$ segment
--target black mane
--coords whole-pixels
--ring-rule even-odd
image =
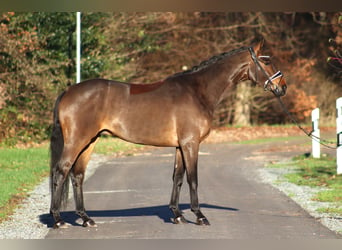
[[[194,66],[190,69],[185,71],[179,72],[169,77],[175,77],[193,73],[197,72],[227,57],[227,56],[231,56],[238,53],[243,51],[248,50],[248,47],[242,47],[240,48],[231,50],[231,51],[221,53],[221,54],[213,56],[207,60],[202,61],[199,65]]]

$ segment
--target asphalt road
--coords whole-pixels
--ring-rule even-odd
[[[66,211],[61,214],[70,225],[67,229],[51,229],[45,237],[50,239],[54,238],[117,239],[195,239],[199,238],[206,239],[332,239],[340,237],[322,225],[289,198],[273,187],[260,181],[257,170],[269,161],[277,160],[295,155],[303,149],[296,147],[296,142],[292,142],[293,146],[279,142],[275,144],[259,145],[219,144],[205,144],[200,147],[199,168],[199,197],[202,211],[210,222],[211,226],[199,226],[194,224],[195,218],[189,207],[189,189],[187,183],[183,184],[180,203],[189,224],[183,225],[176,225],[171,222],[172,215],[168,207],[171,192],[174,154],[174,148],[160,148],[134,156],[121,158],[111,159],[97,168],[95,173],[85,182],[84,189],[85,203],[88,213],[97,223],[97,228],[83,228],[79,219],[74,213],[74,205],[72,201]],[[42,215],[42,219],[48,226],[52,226],[52,221],[48,215]]]

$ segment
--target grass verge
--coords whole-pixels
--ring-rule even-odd
[[[47,146],[43,147],[31,148],[26,149],[10,148],[1,148],[0,151],[0,221],[7,217],[22,199],[26,197],[28,192],[33,189],[34,186],[42,180],[42,178],[47,176],[49,172],[48,165],[48,151]]]
[[[288,181],[297,185],[303,185],[313,187],[324,187],[325,189],[317,193],[312,199],[321,202],[329,202],[332,204],[327,208],[321,208],[319,212],[333,213],[335,214],[342,215],[342,175],[336,175],[336,158],[329,156],[325,156],[318,159],[313,158],[306,155],[302,155],[293,158],[291,162],[279,164],[273,164],[268,167],[274,167],[291,168],[295,170],[294,172],[285,175],[285,177]]]
[[[9,216],[23,199],[27,197],[29,191],[33,190],[36,185],[49,175],[49,152],[48,145],[46,144],[43,146],[39,146],[31,148],[0,148],[0,222],[4,220]],[[121,155],[123,154],[128,155],[142,147],[143,146],[136,145],[111,137],[104,137],[99,140],[95,147],[94,152],[98,154],[103,154],[108,155],[112,154]]]

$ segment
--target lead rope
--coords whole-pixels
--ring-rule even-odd
[[[311,132],[309,132],[302,127],[288,110],[282,101],[280,97],[277,96],[277,98],[285,113],[288,115],[292,122],[294,122],[300,130],[302,130],[306,135],[319,143],[324,146],[330,149],[337,149],[337,146],[334,147],[327,144],[333,144],[336,142],[325,140],[312,134],[313,133],[313,129]]]

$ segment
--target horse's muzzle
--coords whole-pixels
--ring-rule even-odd
[[[278,86],[273,89],[272,88],[272,92],[273,92],[275,96],[280,97],[285,95],[286,94],[287,86],[285,85],[280,86],[282,87],[278,87]]]

